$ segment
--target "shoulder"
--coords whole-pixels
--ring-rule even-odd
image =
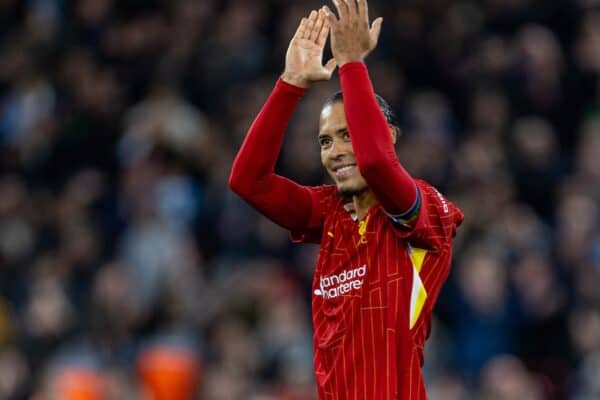
[[[308,187],[312,198],[313,207],[317,207],[323,211],[326,211],[334,207],[339,203],[341,203],[342,200],[338,193],[337,188],[333,185],[321,185],[319,186],[314,186]]]
[[[332,209],[341,205],[341,200],[334,185],[322,185],[318,186],[304,186],[310,195],[311,199],[311,211],[307,229],[295,230],[291,231],[291,236],[292,242],[299,243],[320,243],[323,224],[327,223],[327,219],[330,214]],[[289,201],[293,202],[293,198]]]
[[[332,200],[336,200],[340,198],[336,186],[330,184],[328,185],[312,186],[311,189],[313,191],[317,194],[322,198]]]
[[[452,202],[447,198],[436,188],[427,182],[422,180],[415,180],[416,183],[421,193],[424,208],[421,212],[426,212],[430,218],[438,219],[440,224],[443,226],[449,226],[458,227],[464,219],[464,215],[460,209]]]
[[[420,192],[422,197],[427,201],[430,206],[434,206],[440,210],[445,213],[449,213],[450,211],[449,201],[433,186],[427,182],[419,179],[415,181]]]
[[[418,215],[414,226],[410,229],[404,229],[395,225],[395,232],[397,236],[415,246],[421,248],[438,251],[445,247],[450,246],[455,235],[458,227],[462,222],[464,217],[459,208],[457,207],[434,187],[428,183],[422,180],[415,180],[420,194],[420,205]]]

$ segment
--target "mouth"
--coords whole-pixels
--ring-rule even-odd
[[[345,165],[342,165],[332,168],[332,170],[336,177],[341,178],[347,177],[353,174],[356,170],[356,164],[349,164]]]

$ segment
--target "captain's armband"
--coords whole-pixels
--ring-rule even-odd
[[[407,230],[411,230],[415,225],[418,218],[421,206],[421,194],[419,189],[417,185],[416,190],[416,197],[415,201],[409,210],[401,214],[397,215],[391,214],[384,210],[384,211],[390,218],[395,225],[399,228]]]

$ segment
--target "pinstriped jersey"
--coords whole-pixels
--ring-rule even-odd
[[[425,181],[416,181],[421,197],[421,205],[417,219],[412,229],[408,230],[384,212],[379,205],[372,207],[360,221],[356,221],[349,206],[338,194],[335,186],[324,186],[311,189],[313,198],[313,218],[321,218],[323,222],[321,228],[305,232],[292,232],[293,241],[321,243],[313,281],[312,307],[314,331],[314,361],[319,400],[385,400],[389,399],[412,400],[427,399],[421,371],[424,344],[430,332],[432,310],[441,288],[449,273],[452,250],[452,239],[463,218],[462,212]]]

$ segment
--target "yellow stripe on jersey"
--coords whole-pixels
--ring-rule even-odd
[[[413,276],[410,303],[410,317],[409,326],[411,330],[418,320],[427,297],[426,291],[419,274],[422,268],[427,251],[419,248],[414,248],[407,243],[407,247],[410,258],[413,265]]]
[[[409,254],[413,265],[420,274],[420,270],[421,271],[426,253],[427,253],[427,250],[418,248],[414,248],[409,246],[410,249]]]

